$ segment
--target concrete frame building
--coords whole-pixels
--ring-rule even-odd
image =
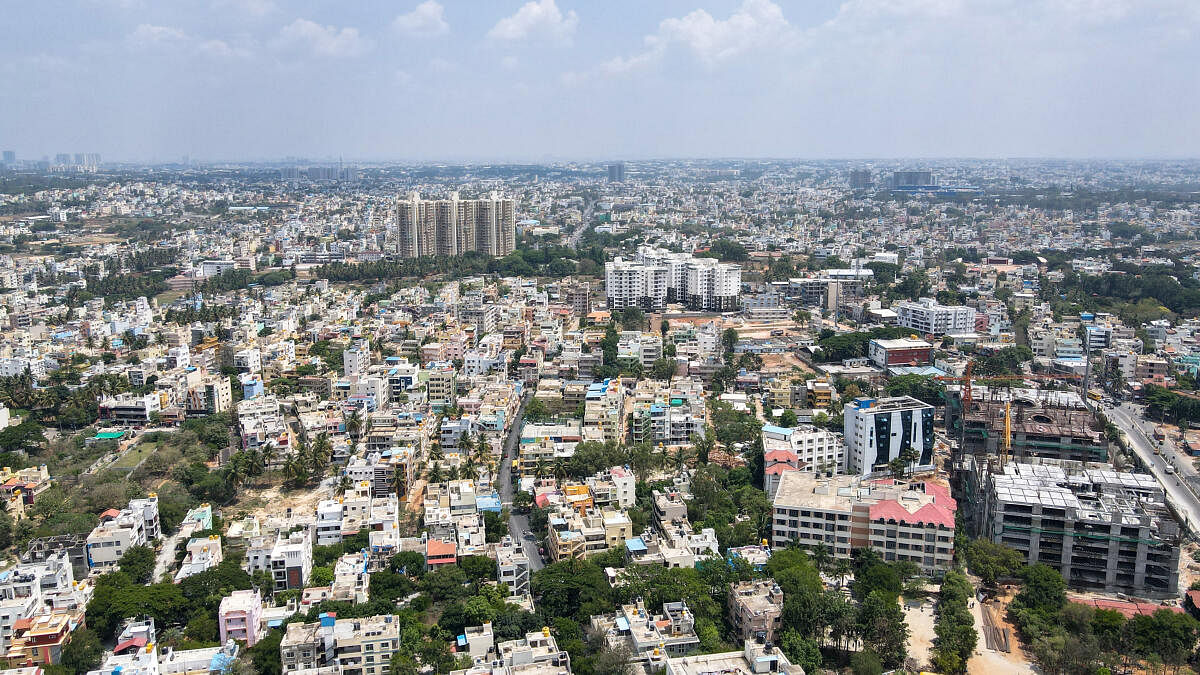
[[[1166,507],[1164,491],[1153,475],[1118,472],[1108,468],[1083,468],[1082,464],[1045,461],[1039,464],[1010,462],[1001,469],[983,472],[983,494],[982,535],[1020,551],[1030,563],[1044,563],[1060,571],[1065,581],[1073,587],[1102,592],[1122,592],[1145,597],[1174,597],[1178,589],[1180,552],[1184,535]]]
[[[744,640],[751,640],[762,643],[776,641],[781,627],[781,619],[784,596],[778,584],[768,578],[731,584],[727,600],[730,623],[735,634]]]
[[[773,501],[772,547],[781,548],[794,542],[810,550],[823,544],[834,558],[848,559],[854,549],[869,547],[877,550],[885,561],[908,560],[918,565],[926,575],[934,575],[945,571],[953,565],[957,505],[947,485],[931,481],[898,482],[893,479],[868,480],[856,475],[825,477],[802,471],[784,473]]]
[[[957,333],[967,333],[975,331],[976,310],[970,307],[941,305],[932,298],[922,298],[916,302],[908,301],[897,303],[891,307],[897,313],[897,325],[914,330],[922,334],[941,335]]]
[[[934,407],[910,396],[879,398],[859,397],[844,406],[844,441],[846,445],[846,472],[863,476],[884,469],[891,460],[898,458],[904,449],[912,447],[919,455],[914,468],[932,467],[934,439]]]
[[[396,201],[394,216],[397,230],[396,252],[400,257],[409,258],[428,256],[452,256],[474,251],[493,257],[502,257],[515,249],[515,201],[492,193],[486,198],[463,200],[453,191],[446,200],[423,200],[414,192],[405,199]]]

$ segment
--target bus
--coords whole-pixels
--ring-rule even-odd
[[[1103,397],[1103,394],[1100,390],[1090,389],[1087,394],[1088,398],[1092,400],[1097,402],[1101,401]]]

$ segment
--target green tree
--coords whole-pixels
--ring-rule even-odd
[[[85,673],[99,667],[103,658],[104,650],[100,640],[94,631],[87,628],[78,628],[71,632],[69,641],[63,646],[60,664],[69,673]]]
[[[997,543],[985,538],[978,538],[970,542],[965,548],[964,553],[968,569],[979,578],[986,587],[994,587],[998,579],[1015,576],[1021,569],[1025,562],[1024,556],[1018,551],[1003,544]]]
[[[309,586],[318,587],[331,586],[334,580],[334,574],[332,568],[324,566],[314,567],[310,570]]]
[[[152,580],[155,564],[155,551],[147,545],[133,547],[127,550],[118,561],[120,571],[127,575],[132,582],[139,584],[149,584]]]
[[[1054,615],[1066,604],[1066,585],[1060,573],[1056,570],[1042,563],[1037,563],[1026,568],[1024,575],[1024,583],[1021,591],[1015,599],[1020,605],[1047,617]]]
[[[780,644],[783,651],[792,663],[803,668],[805,673],[817,673],[822,664],[822,657],[819,647],[815,641],[804,637],[794,630],[789,630],[783,633]]]

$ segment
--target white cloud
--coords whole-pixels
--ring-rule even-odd
[[[275,11],[279,8],[273,0],[212,0],[212,6],[218,9],[231,8],[240,12],[243,14],[255,17],[262,17]]]
[[[347,27],[339,29],[335,26],[324,26],[306,19],[297,19],[282,29],[275,45],[282,47],[299,47],[323,56],[344,57],[360,56],[371,49],[372,45],[370,40],[361,36],[356,28]]]
[[[449,32],[450,27],[444,16],[444,7],[435,0],[426,0],[414,8],[411,12],[397,16],[393,22],[393,28],[398,32],[405,35],[416,37],[429,37],[443,35]]]
[[[201,41],[197,46],[197,50],[204,54],[215,57],[224,58],[243,58],[252,55],[252,51],[244,47],[233,46],[223,40],[215,39]]]
[[[729,60],[756,49],[777,49],[789,46],[796,42],[798,33],[784,16],[781,8],[770,0],[743,0],[741,6],[726,19],[717,19],[704,9],[697,9],[682,17],[663,19],[655,33],[644,37],[646,50],[629,56],[614,58],[600,65],[601,73],[612,75],[621,74],[643,68],[657,61],[674,45],[685,47],[701,62],[710,67]]]
[[[562,45],[570,44],[579,22],[578,16],[574,10],[570,10],[564,15],[557,6],[555,0],[531,0],[518,9],[514,15],[502,19],[489,31],[488,36],[493,39],[507,41],[520,41],[528,39],[541,39]]]
[[[128,37],[129,43],[136,47],[141,47],[184,42],[188,40],[186,33],[178,28],[148,24],[139,24]]]

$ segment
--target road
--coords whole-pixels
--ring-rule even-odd
[[[567,243],[570,248],[577,248],[580,241],[584,233],[588,231],[592,227],[591,220],[596,202],[595,200],[589,200],[586,203],[583,213],[581,226],[574,231],[570,236]]]
[[[152,581],[156,583],[161,580],[164,574],[171,571],[174,568],[177,549],[182,534],[179,530],[165,538],[156,556],[155,566],[152,578]]]
[[[1104,406],[1104,410],[1110,421],[1125,432],[1133,449],[1164,487],[1170,503],[1184,520],[1185,527],[1195,535],[1200,532],[1200,499],[1182,482],[1178,472],[1172,474],[1167,472],[1168,462],[1184,473],[1183,480],[1194,479],[1196,472],[1190,460],[1180,460],[1172,451],[1168,456],[1154,454],[1155,443],[1152,438],[1153,426],[1145,420],[1139,407],[1129,403],[1124,403],[1119,406]]]
[[[516,454],[525,407],[532,397],[533,390],[527,388],[523,394],[519,408],[504,445],[500,468],[498,474],[499,489],[503,505],[510,508],[509,531],[514,541],[520,542],[529,560],[531,573],[542,568],[544,563],[537,549],[537,541],[525,539],[523,535],[529,528],[528,516],[516,513],[511,507],[514,493],[511,476],[511,467]]]

